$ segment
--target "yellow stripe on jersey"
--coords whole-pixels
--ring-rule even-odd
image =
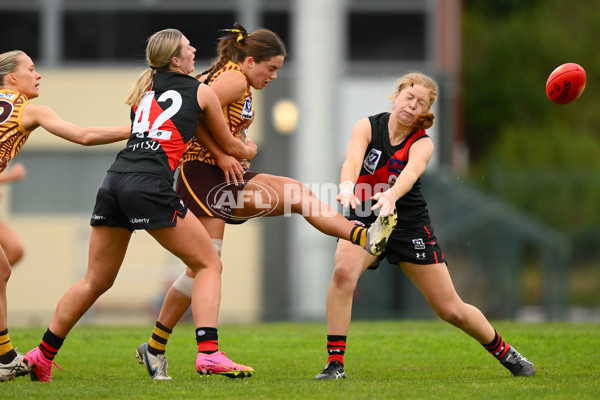
[[[247,130],[253,121],[255,113],[253,108],[252,91],[248,82],[246,91],[240,98],[222,108],[225,119],[230,131],[234,137],[244,142],[246,141]],[[215,159],[205,147],[201,145],[197,139],[193,138],[190,143],[183,157],[182,162],[198,160],[212,165],[216,165]],[[223,73],[229,71],[235,71],[242,74],[246,78],[240,66],[230,61],[212,76],[209,85],[217,79]]]
[[[22,124],[22,114],[24,109],[29,103],[28,98],[24,95],[14,91],[6,89],[0,89],[0,173],[6,168],[10,160],[16,156],[28,138],[31,131],[27,131]]]

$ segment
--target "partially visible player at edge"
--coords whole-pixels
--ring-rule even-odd
[[[72,142],[84,145],[98,145],[126,139],[129,135],[129,127],[92,127],[82,128],[72,123],[63,120],[48,107],[31,103],[30,100],[38,97],[41,75],[36,71],[34,63],[27,54],[18,49],[0,54],[0,173],[6,169],[10,161],[19,152],[33,130],[41,126],[50,133]],[[7,323],[7,297],[6,293],[7,283],[11,273],[11,266],[2,248],[0,248],[0,382],[14,379],[17,376],[26,375],[30,370],[23,360],[23,355],[15,351],[9,337]],[[17,163],[14,167],[19,168]]]
[[[386,257],[391,264],[397,264],[422,293],[440,318],[461,329],[476,340],[515,376],[532,376],[535,372],[534,365],[504,341],[477,308],[462,301],[454,288],[444,256],[431,225],[426,202],[420,190],[420,179],[434,151],[433,142],[424,131],[433,125],[434,116],[430,110],[438,95],[437,85],[432,79],[422,73],[410,73],[400,78],[393,99],[393,110],[359,120],[354,126],[340,175],[340,192],[336,199],[345,207],[350,206],[349,219],[362,226],[368,226],[376,217],[371,211],[380,208],[380,214],[386,215],[398,208],[398,222],[387,243],[385,251],[378,257],[359,250],[346,241],[340,239],[335,255],[335,265],[327,296],[326,304],[328,325],[327,345],[328,357],[326,366],[316,379],[345,379],[344,363],[347,335],[351,318],[353,296],[359,277],[369,267],[376,268],[381,257]],[[379,191],[375,185],[385,185]],[[371,196],[376,201],[373,206]]]
[[[19,235],[11,226],[1,219],[0,220],[0,246],[3,250],[9,264],[14,268],[15,264],[21,260],[24,254],[24,245]],[[21,180],[26,177],[26,169],[22,163],[12,164],[11,168],[7,168],[4,172],[0,173],[0,185]],[[2,196],[2,192],[0,192],[0,199]]]
[[[226,152],[237,157],[252,159],[256,153],[256,146],[250,142],[245,144],[231,137],[221,111],[218,99],[211,88],[189,75],[194,69],[195,49],[181,32],[175,29],[165,29],[154,34],[147,40],[146,59],[149,66],[139,77],[125,101],[131,106],[131,133],[126,147],[119,152],[99,188],[91,220],[88,268],[83,278],[70,287],[60,300],[47,330],[39,346],[29,351],[23,358],[31,368],[30,376],[33,380],[51,381],[53,360],[71,329],[100,296],[111,287],[116,278],[125,256],[133,231],[144,229],[162,246],[180,259],[196,273],[193,291],[192,311],[197,331],[216,329],[220,302],[221,276],[221,263],[206,231],[199,222],[187,209],[173,188],[174,173],[189,142],[195,136],[208,135],[209,130]],[[220,351],[218,359],[220,363],[227,366],[232,377],[247,373],[248,368],[232,361]],[[216,365],[204,366],[204,354],[197,352],[196,357],[196,370],[211,374]]]
[[[226,223],[238,224],[260,215],[276,216],[283,215],[287,204],[292,213],[300,214],[312,225],[323,233],[348,240],[374,254],[378,254],[384,246],[395,222],[395,216],[381,217],[369,230],[352,224],[328,204],[322,202],[305,186],[291,178],[250,171],[248,160],[237,160],[228,156],[208,137],[209,140],[193,140],[184,157],[177,180],[177,192],[207,230],[219,255],[221,251]],[[252,100],[252,89],[261,90],[277,78],[277,72],[283,64],[286,53],[285,45],[276,33],[264,28],[249,33],[237,22],[219,41],[217,58],[201,80],[205,80],[218,96],[233,137],[246,140],[246,132],[254,118],[254,106]],[[169,289],[149,341],[141,344],[135,351],[139,362],[145,366],[151,378],[158,380],[170,379],[167,372],[166,345],[172,330],[190,305],[193,281],[193,273],[188,267]],[[221,193],[228,193],[227,198],[242,198],[241,207],[226,209],[209,195],[216,187],[221,188]],[[207,339],[203,346],[205,352],[213,352],[218,342],[216,331],[205,331],[202,336]],[[230,176],[236,182],[236,174],[242,172],[243,178],[240,185],[227,184]],[[274,205],[257,199],[279,198],[283,200]],[[231,167],[237,167],[237,173],[230,173]],[[294,199],[285,198],[291,191]],[[208,355],[207,362],[214,356]]]

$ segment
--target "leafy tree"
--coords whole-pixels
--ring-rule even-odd
[[[597,2],[584,0],[512,1],[466,1],[464,21],[464,72],[465,134],[472,161],[471,175],[472,179],[519,208],[527,210],[553,226],[571,232],[600,226],[600,155],[600,116],[593,87],[600,77],[600,60],[595,51],[595,38],[600,37],[600,11]],[[581,97],[571,104],[560,106],[551,103],[545,96],[545,84],[548,76],[556,66],[568,62],[575,62],[583,66],[586,71],[588,85]]]

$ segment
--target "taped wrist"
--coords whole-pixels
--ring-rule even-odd
[[[354,188],[355,186],[353,182],[346,180],[348,181],[344,181],[339,184],[339,192],[342,193],[346,193],[353,194],[354,192]]]

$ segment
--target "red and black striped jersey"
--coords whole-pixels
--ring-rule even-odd
[[[390,114],[386,112],[368,117],[371,125],[371,140],[366,150],[360,174],[356,184],[355,194],[361,201],[367,201],[376,193],[385,191],[393,185],[408,163],[410,147],[417,141],[429,137],[422,128],[409,134],[400,144],[394,146],[390,143],[388,125]],[[427,204],[421,192],[421,181],[419,177],[410,191],[396,201],[396,208],[398,212],[398,227],[408,227],[421,226],[430,224],[427,208]]]
[[[194,136],[201,109],[197,99],[198,87],[200,83],[197,79],[185,74],[170,72],[157,72],[154,77],[153,85],[144,95],[138,106],[131,107],[131,134],[125,149],[119,152],[109,171],[120,172],[145,172],[159,174],[173,181],[173,173],[180,163],[182,157],[190,141]]]

